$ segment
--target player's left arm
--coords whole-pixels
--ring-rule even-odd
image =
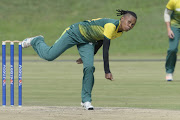
[[[108,23],[104,25],[104,33],[103,48],[103,58],[104,64],[105,78],[111,80],[113,80],[113,77],[109,67],[109,53],[110,41],[112,38],[112,36],[115,30],[116,30],[116,26],[112,23]]]
[[[111,80],[113,80],[113,77],[109,67],[109,51],[110,43],[110,39],[109,39],[105,36],[104,35],[103,46],[103,58],[104,64],[105,78]]]

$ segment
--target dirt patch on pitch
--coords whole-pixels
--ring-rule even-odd
[[[28,106],[24,106],[22,107],[0,107],[0,120],[180,120],[180,111],[170,110],[164,110],[150,109],[146,109],[126,108],[114,108],[98,107],[94,109],[96,110],[91,111],[87,111],[83,109],[80,107],[61,107],[55,106],[51,107],[47,106],[34,106],[32,107]]]

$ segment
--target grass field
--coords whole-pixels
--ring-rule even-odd
[[[103,66],[103,62],[95,62],[96,71],[95,72],[95,84],[92,95],[92,102],[95,107],[122,107],[141,108],[172,109],[176,110],[180,110],[180,105],[179,101],[180,97],[178,92],[180,89],[180,75],[178,74],[180,69],[180,65],[178,62],[176,69],[173,82],[166,82],[164,78],[165,78],[164,65],[164,61],[159,62],[110,62],[111,70],[114,77],[114,81],[109,81],[104,78]],[[82,65],[78,65],[72,61],[58,61],[50,62],[42,61],[37,57],[23,57],[23,106],[80,106],[81,98],[80,98],[82,78]],[[73,60],[75,61],[78,56],[62,56],[62,60]],[[7,104],[9,105],[9,83],[8,78],[9,76],[7,72]],[[16,78],[15,88],[15,103],[17,106],[17,79]],[[98,55],[95,59],[101,59]],[[7,71],[8,71],[9,67],[7,65]],[[17,78],[17,73],[15,77]],[[113,59],[118,57],[112,58]]]
[[[163,17],[164,10],[168,0],[0,0],[0,41],[7,40],[22,40],[25,38],[38,35],[43,35],[47,44],[51,46],[59,37],[65,28],[72,24],[85,20],[96,18],[105,18],[120,19],[116,15],[116,9],[121,9],[134,11],[138,17],[137,23],[133,30],[123,34],[121,37],[111,42],[110,53],[110,62],[110,67],[115,81],[109,81],[104,78],[104,74],[102,58],[102,49],[97,53],[94,64],[96,68],[95,74],[95,83],[92,94],[92,103],[95,108],[95,111],[85,111],[80,107],[83,70],[83,66],[75,63],[75,59],[79,58],[76,46],[67,50],[63,55],[53,62],[42,61],[31,48],[23,49],[23,107],[16,107],[18,103],[17,76],[17,60],[15,63],[16,66],[15,75],[16,80],[15,85],[15,107],[4,107],[0,107],[0,119],[7,120],[31,120],[66,120],[79,119],[83,120],[88,119],[107,120],[111,119],[116,120],[176,120],[180,120],[180,104],[179,100],[180,82],[180,64],[178,61],[174,75],[174,82],[165,82],[165,68],[164,68],[166,52],[168,48],[168,41],[166,29]],[[9,62],[7,62],[7,106],[10,104],[10,89]],[[148,59],[157,59],[160,61],[140,61]],[[15,54],[18,55],[17,46],[15,46]],[[7,53],[9,56],[9,46],[7,46]],[[3,99],[0,99],[1,104]],[[0,96],[2,94],[0,90]],[[121,61],[116,61],[120,59]],[[1,48],[0,53],[1,56]]]

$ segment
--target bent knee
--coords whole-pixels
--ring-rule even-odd
[[[51,57],[44,57],[42,58],[48,61],[52,61],[56,59],[57,58]]]
[[[173,53],[177,53],[178,51],[178,49],[169,49],[168,52]]]
[[[95,71],[95,67],[92,65],[93,66],[88,66],[84,67],[84,71],[93,72]]]

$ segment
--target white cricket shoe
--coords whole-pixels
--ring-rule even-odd
[[[22,41],[22,48],[26,48],[31,46],[31,44],[30,44],[33,39],[37,37],[43,37],[41,34],[40,36],[30,37],[32,38],[27,38]]]
[[[91,102],[88,102],[88,101],[84,103],[81,102],[82,108],[83,106],[85,110],[94,110],[94,108],[91,104]]]
[[[173,81],[173,74],[171,73],[167,73],[166,76],[166,80],[169,81]]]

